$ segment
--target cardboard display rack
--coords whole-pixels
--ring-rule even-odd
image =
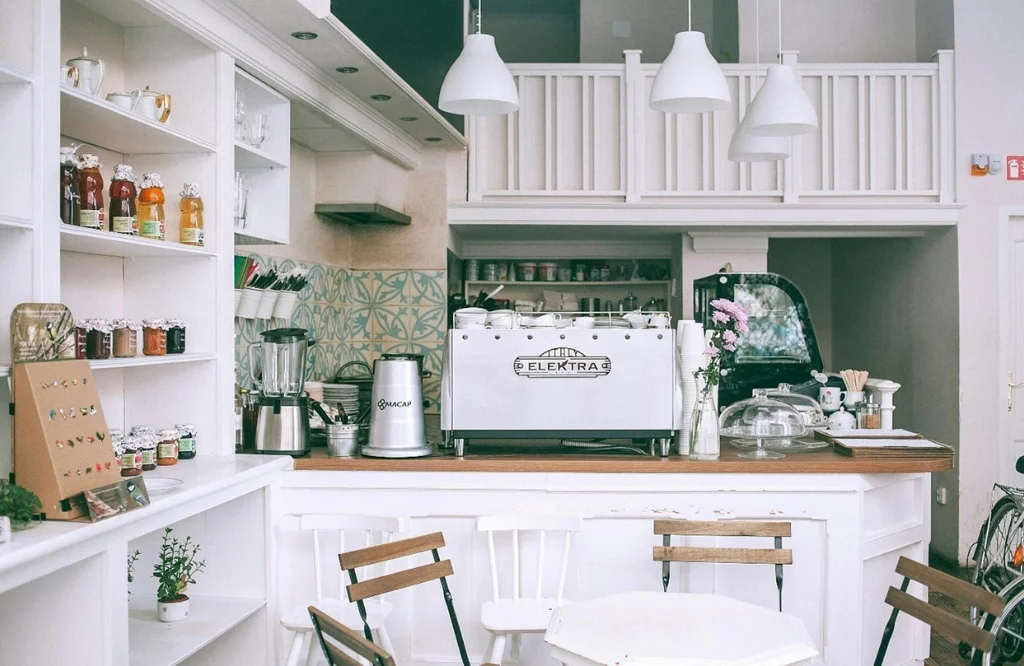
[[[89,517],[82,493],[120,482],[121,476],[89,362],[85,360],[16,363],[12,366],[14,406],[14,460],[15,482],[38,495],[46,519],[70,520]]]

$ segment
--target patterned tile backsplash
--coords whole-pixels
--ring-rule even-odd
[[[424,369],[432,374],[424,380],[424,395],[430,402],[428,413],[439,413],[440,375],[446,316],[446,272],[405,270],[352,271],[319,264],[311,264],[250,254],[261,266],[274,265],[286,271],[298,265],[310,267],[310,285],[301,293],[291,321],[235,319],[235,351],[238,376],[244,385],[252,385],[247,350],[250,344],[260,341],[260,333],[266,329],[290,326],[311,329],[317,343],[310,351],[312,361],[311,379],[320,381],[331,380],[342,365],[350,361],[364,361],[372,367],[373,361],[384,353],[399,352],[423,354]]]

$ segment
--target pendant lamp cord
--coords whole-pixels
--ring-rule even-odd
[[[755,0],[755,50],[756,48],[755,57],[755,84],[759,76],[760,68],[760,63],[759,59],[760,53],[760,23],[759,8],[760,0]]]
[[[781,65],[783,56],[782,45],[782,0],[778,0],[778,58]]]
[[[688,30],[692,32],[692,0],[688,0]]]
[[[474,19],[474,34],[481,34],[482,30],[482,0],[476,0],[476,9]]]

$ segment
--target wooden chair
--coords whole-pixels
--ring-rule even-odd
[[[884,630],[874,664],[882,666],[894,629],[897,616],[901,611],[929,625],[932,630],[956,642],[966,643],[975,649],[971,662],[971,666],[988,665],[991,661],[991,652],[996,642],[996,635],[991,629],[1005,608],[1005,601],[995,594],[905,557],[900,557],[896,569],[897,574],[905,576],[900,590],[890,586],[884,602],[894,608]],[[959,600],[988,614],[984,628],[969,621],[930,604],[907,593],[908,586],[912,580],[940,593]]]
[[[346,600],[344,592],[346,581],[344,576],[339,576],[338,588],[327,592],[323,582],[321,560],[322,548],[331,548],[336,555],[345,552],[346,537],[364,546],[390,542],[395,535],[405,531],[405,521],[399,518],[383,517],[354,514],[302,514],[298,517],[300,530],[311,531],[313,540],[313,570],[315,585],[315,598],[284,613],[280,621],[283,628],[295,633],[284,666],[297,666],[301,663],[313,665],[318,650],[313,635],[314,628],[308,610],[310,603],[341,624],[356,625],[361,622],[361,617],[355,604]],[[382,596],[366,609],[367,623],[376,634],[384,650],[393,650],[384,622],[394,607]],[[379,567],[381,573],[387,573],[386,565]]]
[[[308,611],[313,629],[329,666],[364,666],[363,662],[345,652],[342,647],[367,660],[375,666],[395,666],[395,661],[389,653],[367,640],[357,632],[350,629],[314,606],[309,606]],[[325,635],[334,641],[327,641]]]
[[[779,610],[782,611],[783,579],[783,565],[792,565],[792,550],[782,548],[782,537],[791,537],[792,527],[790,522],[719,521],[664,520],[654,520],[654,534],[663,536],[663,545],[654,547],[654,560],[662,562],[662,574],[663,590],[668,591],[670,579],[670,562],[736,564],[775,564],[775,574],[779,597]],[[692,536],[754,537],[774,537],[774,548],[673,547],[671,543],[671,535]]]
[[[477,518],[477,531],[486,533],[487,537],[493,599],[484,603],[481,610],[481,623],[493,635],[489,655],[490,662],[501,663],[507,640],[512,639],[512,659],[518,662],[522,633],[542,633],[546,631],[554,609],[566,603],[563,596],[571,543],[572,533],[582,530],[582,520],[578,517],[535,515],[498,515]],[[524,596],[522,588],[521,553],[521,538],[524,533],[538,533],[534,594]],[[547,532],[563,533],[559,571],[555,590],[544,596],[546,545]],[[509,594],[501,596],[500,580],[495,543],[495,533],[510,533],[511,562]]]
[[[455,636],[463,666],[471,666],[446,577],[454,574],[451,560],[441,560],[437,549],[445,546],[444,535],[439,532],[342,553],[339,557],[341,569],[349,573],[350,583],[347,587],[348,600],[356,603],[364,626],[364,635],[367,641],[372,643],[372,631],[366,619],[365,600],[434,580],[439,580],[449,617]],[[429,552],[434,562],[360,581],[356,569],[395,560],[399,558]],[[388,663],[377,661],[378,666],[392,666]],[[347,662],[338,662],[347,666]]]

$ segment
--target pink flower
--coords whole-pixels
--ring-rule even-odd
[[[709,356],[714,357],[719,354],[719,350],[714,346],[709,343],[706,347],[704,354]]]
[[[737,345],[734,343],[727,343],[724,345],[724,349],[731,352],[735,352],[737,349]]]
[[[737,322],[736,329],[741,333],[745,333],[749,331],[747,321],[744,317],[744,319],[738,319]]]
[[[738,335],[734,331],[730,330],[725,330],[723,333],[723,339],[726,345],[731,345],[735,346],[738,342]]]
[[[730,315],[735,315],[735,304],[731,301],[727,299],[716,299],[711,302],[711,306],[717,310],[721,311]]]
[[[730,322],[730,316],[724,312],[717,310],[713,312],[712,317],[713,322],[718,323],[724,324]]]

